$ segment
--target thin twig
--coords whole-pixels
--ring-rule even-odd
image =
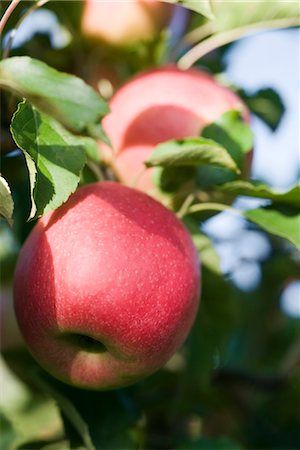
[[[87,165],[89,168],[93,173],[98,181],[104,181],[105,178],[99,165],[92,161],[88,161],[87,164]]]
[[[191,205],[195,198],[195,195],[192,193],[186,197],[186,198],[180,208],[176,214],[178,218],[182,218],[188,211],[191,206]]]
[[[186,34],[183,39],[184,43],[189,44],[194,44],[198,43],[204,39],[211,35],[215,32],[215,28],[214,24],[210,21],[204,24],[203,24],[195,29]]]
[[[26,12],[19,20],[16,24],[14,28],[11,32],[5,49],[3,55],[3,59],[7,58],[9,55],[10,51],[12,47],[13,41],[19,28],[23,22],[29,15],[49,1],[50,0],[40,0],[34,5],[26,11]]]
[[[239,385],[248,386],[256,389],[267,390],[277,390],[283,388],[288,380],[281,374],[277,374],[271,375],[259,373],[251,373],[245,372],[241,370],[235,369],[229,369],[223,368],[216,371],[213,378],[214,382],[227,385],[226,387],[231,384],[235,386]]]
[[[21,0],[12,0],[8,7],[7,8],[0,21],[0,35],[1,35],[6,24],[9,18],[16,7]]]
[[[288,19],[282,19],[253,24],[216,34],[202,41],[196,45],[177,61],[178,67],[184,70],[188,69],[197,61],[202,57],[212,51],[222,46],[230,43],[238,39],[247,34],[259,31],[263,29],[270,28],[277,29],[282,28],[286,28],[300,25],[300,18],[292,18]]]

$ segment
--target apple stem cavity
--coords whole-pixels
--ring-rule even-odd
[[[87,335],[76,333],[65,333],[59,337],[61,339],[85,351],[92,353],[103,353],[108,351],[105,345],[101,342]]]

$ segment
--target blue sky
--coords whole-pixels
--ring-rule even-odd
[[[285,188],[295,183],[300,173],[300,136],[299,132],[300,118],[300,28],[296,29],[282,30],[264,32],[241,40],[234,45],[228,53],[226,59],[228,63],[226,74],[231,81],[247,89],[254,90],[265,87],[273,87],[282,96],[286,109],[284,116],[277,132],[273,133],[257,119],[253,120],[252,124],[255,134],[255,147],[253,169],[253,177],[264,180],[274,187]]]

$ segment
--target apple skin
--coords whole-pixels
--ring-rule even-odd
[[[61,207],[39,220],[26,241],[20,253],[15,274],[14,293],[16,316],[22,333],[31,352],[40,364],[54,376],[65,382],[83,388],[104,390],[129,385],[154,372],[165,364],[185,339],[194,321],[198,307],[200,286],[200,265],[198,255],[187,230],[172,212],[146,194],[114,182],[105,181],[84,186],[76,191]]]
[[[170,18],[172,10],[172,5],[156,0],[133,0],[105,1],[85,0],[81,23],[81,31],[84,36],[102,41],[113,46],[121,47],[135,44],[141,41],[152,39],[159,33],[167,23]]]
[[[134,78],[117,91],[110,101],[111,112],[103,119],[103,126],[111,141],[114,150],[113,152],[103,145],[100,147],[107,161],[111,165],[119,179],[125,184],[142,190],[152,195],[155,191],[152,179],[153,169],[146,169],[143,162],[148,158],[156,145],[167,140],[184,138],[199,135],[203,127],[215,121],[225,112],[232,109],[239,110],[245,121],[249,123],[249,113],[246,107],[239,97],[227,88],[221,85],[210,75],[197,69],[191,69],[183,71],[173,66],[168,66],[143,73]]]

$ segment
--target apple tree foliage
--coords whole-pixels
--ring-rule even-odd
[[[300,448],[300,368],[299,318],[288,318],[280,308],[280,294],[289,283],[300,278],[300,188],[298,184],[283,192],[275,190],[261,181],[249,178],[245,173],[245,162],[255,144],[253,133],[236,111],[230,111],[202,130],[201,136],[159,144],[145,163],[146,167],[155,167],[154,181],[162,196],[188,227],[202,260],[203,288],[200,311],[186,344],[163,369],[151,377],[129,388],[107,392],[88,392],[66,386],[47,375],[32,359],[22,345],[12,348],[2,339],[3,355],[0,360],[1,396],[0,412],[1,430],[1,446],[2,450],[29,449],[61,450],[78,449],[201,449]],[[184,31],[175,43],[166,31],[153,40],[118,49],[85,40],[78,30],[82,8],[82,2],[16,2],[3,30],[0,67],[1,123],[0,228],[1,294],[11,286],[16,258],[20,247],[37,219],[65,202],[78,185],[115,177],[99,153],[97,141],[110,143],[101,126],[101,120],[109,111],[108,103],[88,83],[94,71],[109,67],[117,76],[119,85],[140,70],[172,61],[185,69],[193,64],[218,74],[223,68],[223,55],[230,44],[247,33],[266,28],[283,28],[299,25],[299,5],[295,2],[268,1],[236,2],[165,0],[188,9],[189,18]],[[214,240],[205,233],[206,220],[226,210],[244,220],[245,228],[264,236],[271,249],[269,256],[260,262],[261,282],[251,291],[244,293],[222,272]],[[36,34],[19,46],[14,48],[11,30],[20,28],[23,19],[40,7],[52,11],[61,26],[69,30],[70,42],[62,48],[54,48],[47,34]],[[249,92],[241,86],[232,86],[248,106],[272,131],[276,129],[286,108],[277,92],[264,86],[256,92]],[[233,204],[238,196],[263,200],[256,208],[238,209]],[[3,0],[1,18],[12,3]],[[6,319],[1,305],[2,321]]]

